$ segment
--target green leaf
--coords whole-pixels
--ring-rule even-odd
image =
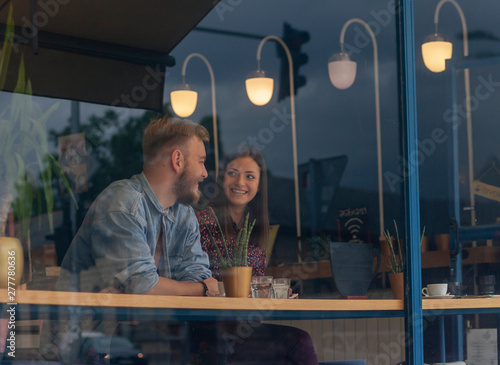
[[[391,236],[389,230],[384,231],[384,235],[386,239],[389,246],[390,252],[390,256],[391,260],[388,266],[389,271],[394,273],[399,272],[398,269],[399,265],[398,261],[398,257],[395,254]]]
[[[241,238],[244,230],[244,228],[238,232],[237,237],[235,243],[235,247],[233,255],[233,265],[231,266],[244,266],[246,265],[242,265],[241,260],[242,249],[243,247]]]
[[[209,237],[216,251],[219,261],[219,266],[222,267],[226,267],[230,266],[229,264],[224,257],[219,248],[212,233],[211,232],[205,219],[203,217],[203,222],[206,229],[209,235]]]
[[[243,259],[245,263],[247,263],[248,250],[248,246],[250,238],[251,233],[254,227],[256,220],[254,219],[250,227],[247,232],[246,242],[245,249],[243,255]],[[246,266],[248,265],[244,265]]]
[[[28,133],[24,131],[18,131],[12,134],[12,138],[18,145],[22,143],[23,148],[19,148],[19,152],[23,157],[27,157],[28,154],[32,151],[34,152],[38,162],[43,162],[43,157],[45,153],[40,145],[37,140]]]
[[[424,226],[421,234],[420,241],[420,246],[422,246],[422,244],[425,234],[426,227]]]
[[[49,226],[51,231],[53,231],[53,219],[52,215],[54,204],[54,200],[52,186],[51,172],[50,165],[46,168],[41,170],[41,174],[43,185],[44,198],[45,198],[47,210],[49,221]]]
[[[21,166],[24,171],[24,162],[17,153],[10,153],[9,154],[5,154],[3,157],[3,161],[4,161],[9,184],[11,189],[15,187],[14,186],[12,182],[17,180],[20,176],[20,172],[19,169]],[[22,164],[22,166],[17,165],[19,160]]]
[[[43,203],[42,198],[37,192],[35,197],[37,205],[38,222],[38,226],[39,230],[41,229],[42,225],[42,221]],[[48,214],[49,221],[49,225],[51,232],[53,229],[52,218],[52,214]]]
[[[404,263],[403,249],[402,244],[402,240],[400,240],[399,235],[397,224],[395,220],[393,220],[395,228],[396,233],[396,237],[398,245],[399,251],[399,261],[398,261],[400,272],[402,272],[403,271]]]
[[[76,209],[79,209],[78,203],[74,194],[60,165],[55,159],[52,155],[49,154],[47,155],[50,161],[50,164],[55,171],[57,176],[60,178],[65,188],[68,192],[74,203],[76,207]]]
[[[11,133],[10,132],[10,125],[5,121],[0,119],[0,147],[0,151],[4,150],[4,149],[8,144],[8,139]]]
[[[26,90],[25,72],[24,63],[23,57],[22,56],[19,68],[17,81],[16,85],[14,89],[14,93],[20,94],[24,94]]]
[[[230,259],[229,252],[222,228],[221,227],[218,219],[212,207],[209,207],[210,210],[217,224],[218,229],[221,235],[222,240],[223,244],[227,257],[227,262],[228,262],[232,261]]]
[[[46,125],[52,114],[59,108],[60,104],[60,102],[56,102],[48,109],[44,112],[42,112],[40,118],[39,116],[37,120],[40,125],[43,129],[43,135],[45,140],[47,140]]]
[[[14,211],[17,218],[21,225],[21,233],[23,237],[27,237],[27,235],[30,229],[30,225],[32,210],[33,186],[27,174],[23,174],[15,184],[15,189],[17,193],[15,198],[13,202]]]
[[[0,90],[4,89],[5,82],[7,74],[8,66],[10,59],[11,52],[14,39],[14,32],[13,11],[13,7],[11,2],[9,9],[9,11],[6,26],[6,30],[3,47],[2,48],[2,52],[0,58]]]
[[[240,242],[238,254],[239,254],[240,264],[242,266],[248,266],[247,259],[246,261],[245,254],[245,250],[247,249],[248,245],[248,225],[249,213],[246,214],[242,229],[240,231]]]

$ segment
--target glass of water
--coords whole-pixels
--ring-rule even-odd
[[[273,276],[256,276],[251,278],[251,289],[253,298],[271,298],[272,290],[272,284]]]
[[[288,299],[289,295],[290,282],[290,278],[276,278],[272,280],[272,284],[273,296],[274,298],[283,299]]]

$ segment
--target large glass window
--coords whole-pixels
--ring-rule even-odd
[[[218,194],[217,173],[228,156],[251,145],[263,154],[267,170],[269,224],[274,227],[267,249],[266,275],[291,277],[293,291],[301,299],[336,299],[341,298],[394,299],[388,272],[399,271],[392,260],[403,257],[410,245],[405,240],[403,183],[419,169],[420,227],[406,227],[422,233],[422,284],[453,283],[461,296],[496,294],[498,227],[500,223],[500,168],[496,111],[499,81],[497,2],[434,1],[424,0],[414,4],[418,149],[408,160],[403,153],[402,89],[404,85],[399,56],[397,11],[395,1],[250,1],[222,0],[204,17],[193,9],[188,15],[194,27],[190,31],[179,21],[178,30],[185,33],[160,63],[138,64],[137,58],[159,55],[133,53],[143,46],[146,50],[177,34],[161,22],[161,13],[172,10],[159,5],[158,13],[136,22],[146,28],[150,23],[155,35],[146,37],[139,28],[136,36],[127,35],[134,49],[93,42],[99,22],[98,16],[87,34],[68,34],[85,38],[82,47],[97,46],[98,52],[80,57],[53,46],[62,39],[42,31],[58,25],[67,5],[56,1],[39,1],[40,37],[33,36],[22,15],[28,9],[13,2],[16,35],[21,33],[30,45],[15,43],[0,101],[0,198],[4,199],[0,233],[20,238],[24,254],[23,285],[28,290],[54,291],[64,256],[96,197],[111,183],[142,172],[142,132],[151,119],[161,115],[185,117],[206,127],[210,133],[205,164],[208,176],[200,186],[203,198],[192,207],[198,212]],[[330,322],[282,318],[280,324],[303,328],[312,336],[320,361],[363,358],[374,364],[388,358],[392,364],[404,360],[404,327],[400,312],[392,318],[334,319]],[[191,326],[173,320],[167,338],[153,331],[150,339],[136,322],[121,327],[115,340],[124,342],[134,357],[161,362],[159,352],[146,353],[157,342],[189,341]],[[442,360],[431,344],[444,330],[448,336],[458,324],[460,330],[485,328],[488,321],[471,316],[459,322],[430,319],[426,323],[425,362]],[[250,101],[245,82],[258,71],[275,80],[270,98],[259,106]],[[50,82],[40,82],[48,61],[36,62],[37,43],[64,76],[70,64],[91,72],[92,76],[75,75],[73,81],[54,73]],[[182,116],[170,92],[189,87],[198,92],[195,111]],[[105,342],[114,347],[106,331],[97,336],[85,330],[82,344],[95,352]],[[111,60],[94,57],[105,49],[133,66],[117,76]],[[438,70],[430,70],[433,56],[438,52],[436,42],[452,48],[451,59],[437,61]],[[77,91],[87,80],[109,85],[79,97]],[[11,93],[20,74],[26,76],[22,92],[35,97]],[[364,257],[367,268],[354,267],[346,259]],[[174,348],[171,359],[185,359],[191,356]],[[1,23],[6,23],[9,6],[1,6]],[[366,274],[353,283],[349,281],[364,270]],[[387,244],[387,237],[394,244],[392,252]],[[380,335],[376,342],[371,339],[373,333]],[[45,159],[48,151],[55,159]]]

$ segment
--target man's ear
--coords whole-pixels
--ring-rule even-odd
[[[184,165],[184,157],[182,153],[179,149],[176,149],[172,152],[171,157],[172,168],[178,173],[181,171]]]

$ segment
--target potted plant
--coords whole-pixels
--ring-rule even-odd
[[[226,296],[233,297],[248,297],[250,290],[250,284],[252,272],[252,267],[248,266],[247,261],[248,246],[251,233],[255,224],[255,220],[249,224],[249,214],[247,213],[242,227],[237,235],[233,252],[233,258],[230,257],[227,243],[218,219],[212,208],[210,208],[215,220],[222,239],[225,255],[222,253],[205,221],[204,224],[210,237],[211,242],[215,248],[219,261],[220,270]]]
[[[389,274],[389,278],[393,295],[395,299],[404,299],[404,278],[403,274],[404,266],[404,260],[402,246],[402,241],[399,236],[398,228],[395,219],[394,224],[396,236],[395,238],[397,246],[397,254],[394,246],[393,239],[388,229],[383,233],[389,246],[390,253],[389,258],[390,260],[388,266]],[[425,227],[424,226],[421,236],[420,245],[423,240],[425,231]]]
[[[5,237],[8,213],[12,210],[21,227],[21,240],[25,245],[24,251],[28,254],[28,276],[27,280],[31,280],[31,264],[30,225],[34,200],[38,209],[38,213],[40,217],[44,205],[48,214],[50,229],[53,229],[52,213],[54,205],[52,182],[52,175],[53,171],[59,177],[75,202],[72,192],[59,164],[50,153],[48,143],[46,125],[50,115],[59,107],[58,102],[44,112],[32,99],[32,87],[30,81],[25,76],[24,62],[21,57],[17,80],[10,105],[0,115],[0,247],[12,247],[12,237]],[[11,6],[6,27],[6,34],[0,58],[0,91],[4,88],[14,36],[14,26]],[[18,273],[22,260],[22,250],[15,261],[20,264],[17,269]],[[40,180],[41,186],[37,186]]]

